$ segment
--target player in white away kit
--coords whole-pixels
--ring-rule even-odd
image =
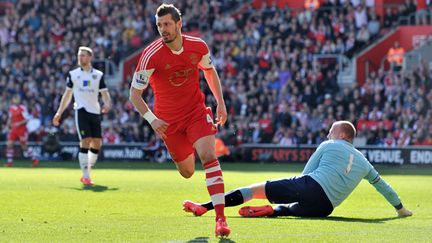
[[[111,99],[103,77],[104,73],[91,67],[93,52],[89,47],[80,47],[78,53],[78,63],[79,67],[71,71],[67,75],[67,86],[60,103],[58,110],[53,119],[53,123],[56,127],[60,124],[61,115],[69,104],[73,96],[75,100],[74,106],[76,126],[80,143],[79,162],[83,175],[80,180],[84,185],[89,186],[94,184],[90,177],[90,170],[95,164],[102,144],[101,133],[101,117],[100,113],[107,113],[111,106]],[[102,96],[103,105],[101,109],[98,99],[100,92]]]

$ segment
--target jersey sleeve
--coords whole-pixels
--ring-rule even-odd
[[[385,180],[381,178],[378,172],[373,168],[372,168],[365,178],[369,181],[369,183],[373,185],[378,192],[393,206],[397,209],[401,206],[401,201],[398,195],[393,189]]]
[[[99,82],[99,92],[108,90],[108,89],[104,80],[104,75],[103,72]]]
[[[199,63],[198,62],[198,66],[201,70],[205,70],[210,69],[214,67],[211,57],[211,55],[208,46],[203,41],[205,53],[202,57]]]
[[[74,88],[73,87],[73,84],[70,72],[68,72],[66,76],[66,87],[70,89]]]
[[[133,75],[131,86],[137,89],[142,90],[146,89],[148,87],[149,81],[151,76],[155,70],[155,65],[154,54],[153,54],[146,49],[147,50],[144,50],[141,56],[135,71]]]

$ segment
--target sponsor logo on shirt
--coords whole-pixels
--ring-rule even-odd
[[[178,87],[181,86],[188,81],[189,77],[192,75],[193,71],[193,69],[191,68],[187,68],[189,69],[178,70],[172,73],[169,78],[169,83],[170,81],[171,85]]]
[[[83,80],[83,87],[89,87],[91,83],[90,80]]]

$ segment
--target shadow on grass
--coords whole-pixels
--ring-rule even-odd
[[[101,192],[112,191],[116,191],[120,189],[118,188],[110,188],[107,186],[100,185],[86,186],[83,185],[82,187],[78,188],[72,187],[67,189],[71,189],[81,191],[86,191]]]
[[[187,241],[187,243],[205,243],[209,242],[209,237],[195,237],[197,238]]]
[[[396,217],[376,218],[361,218],[341,217],[337,216],[321,217],[296,217],[292,216],[280,217],[253,217],[247,218],[249,217],[235,216],[227,216],[227,218],[235,218],[254,219],[261,218],[265,219],[280,220],[291,220],[289,219],[298,220],[311,220],[332,221],[348,222],[367,223],[383,223],[387,221],[395,220],[401,218],[394,216]]]
[[[228,238],[221,238],[220,240],[219,238],[219,243],[234,243],[236,242]]]
[[[187,241],[187,243],[208,243],[209,241],[209,237],[195,237],[197,238]],[[220,238],[219,241],[219,243],[235,243],[235,241],[231,240],[228,238]]]
[[[305,219],[316,220],[320,219],[319,220],[337,221],[348,222],[367,223],[383,223],[387,221],[396,220],[394,219],[399,219],[399,217],[395,217],[375,218],[370,218],[372,219],[364,218],[354,218],[346,217],[328,216],[330,217],[320,218],[303,218]]]

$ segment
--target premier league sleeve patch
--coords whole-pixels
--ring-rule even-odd
[[[207,69],[213,68],[213,61],[212,61],[210,53],[205,54],[207,55],[202,56],[201,61],[199,63],[199,68],[204,70]]]
[[[134,73],[132,82],[132,86],[137,89],[144,89],[148,86],[150,77],[154,70],[154,69],[150,70],[145,70],[139,71]]]

